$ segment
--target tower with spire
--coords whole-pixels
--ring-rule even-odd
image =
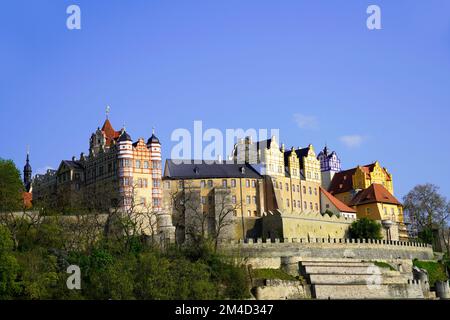
[[[29,147],[27,150],[26,163],[23,170],[23,180],[26,192],[30,192],[31,188],[32,178],[32,168],[30,164],[29,157]]]
[[[341,164],[340,160],[335,151],[329,152],[327,145],[325,145],[324,149],[318,154],[317,158],[320,162],[321,171],[322,183],[323,188],[328,189],[335,174],[336,173],[341,171]]]

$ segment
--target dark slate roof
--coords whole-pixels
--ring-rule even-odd
[[[118,142],[127,141],[132,141],[131,136],[125,131],[123,131],[118,139]]]
[[[83,168],[82,164],[78,161],[63,160],[62,162],[67,166],[71,168],[78,169],[83,169]]]
[[[156,143],[160,143],[159,139],[158,139],[153,133],[152,136],[148,139],[147,144]]]
[[[257,150],[258,150],[262,147],[267,147],[265,148],[270,149],[271,145],[272,139],[268,139],[266,140],[258,141],[257,144]]]
[[[216,162],[209,164],[202,161],[198,164],[194,163],[194,160],[184,160],[182,164],[174,163],[172,159],[167,159],[165,167],[164,178],[171,179],[179,179],[224,178],[251,178],[260,179],[264,178],[248,164],[241,164],[221,162]]]
[[[307,148],[303,148],[295,150],[296,153],[298,158],[299,158],[300,164],[300,168],[303,169],[304,167],[303,158],[307,156],[309,151],[309,147],[305,147]]]

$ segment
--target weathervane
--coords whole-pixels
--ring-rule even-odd
[[[108,120],[110,111],[110,106],[108,105],[106,108],[106,117]]]

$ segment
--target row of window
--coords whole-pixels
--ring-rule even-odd
[[[155,208],[159,208],[161,205],[161,199],[157,198],[152,198],[152,206]],[[147,198],[143,197],[142,196],[139,200],[139,203],[134,203],[138,205],[147,206]],[[124,200],[124,204],[129,206],[132,205],[132,199],[130,198],[125,198]]]
[[[319,175],[316,171],[314,174],[314,178],[315,180],[319,180]],[[310,179],[312,178],[312,175],[310,171],[307,171],[307,178]]]
[[[274,181],[274,184],[275,188],[279,188],[281,191],[283,188],[283,183],[281,182]],[[300,192],[300,186],[298,185],[292,185],[292,191],[295,192]],[[308,187],[310,196],[311,195],[313,194],[313,190],[312,187]],[[318,188],[314,188],[314,195],[317,196],[318,192]],[[289,184],[287,183],[285,183],[285,188],[288,192],[289,190]],[[307,192],[306,186],[303,186],[303,193],[306,194]]]
[[[313,211],[311,210],[319,211],[319,207],[318,203],[309,202],[309,210]],[[302,208],[301,205],[301,201],[299,200],[292,200],[292,204],[293,208]],[[308,210],[308,204],[305,200],[303,203],[303,206],[304,210]],[[286,199],[286,203],[287,207],[290,207],[290,203],[291,203],[290,199]]]
[[[137,181],[136,187],[139,188],[147,188],[148,186],[148,179],[144,178],[138,178]],[[133,184],[133,178],[131,177],[126,177],[122,178],[121,182],[123,186],[132,186]],[[153,188],[160,188],[161,186],[161,180],[159,179],[154,179],[153,178],[152,183]]]
[[[150,168],[149,166],[150,162],[146,161],[136,160],[135,162],[134,160],[134,167],[138,169],[148,169]],[[132,167],[133,163],[132,159],[121,159],[119,163],[120,167],[128,167],[128,168]],[[151,160],[151,167],[153,169],[161,169],[161,161],[157,160],[153,160],[152,162]]]
[[[257,197],[255,196],[246,196],[246,204],[248,205],[255,204],[256,206],[257,202]],[[206,197],[208,196],[202,196],[201,199],[201,201],[203,205],[208,204],[206,203],[212,204],[212,196]],[[237,198],[234,194],[231,198],[232,205],[233,204],[237,204]]]

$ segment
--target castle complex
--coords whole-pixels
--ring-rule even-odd
[[[230,161],[225,162],[217,161],[213,165],[195,161],[176,163],[170,159],[166,161],[165,172],[163,178],[168,210],[174,212],[174,208],[169,204],[176,192],[194,194],[198,204],[197,213],[210,218],[209,229],[214,230],[219,214],[224,211],[223,199],[223,193],[229,194],[229,204],[235,220],[227,232],[227,237],[236,238],[347,238],[349,227],[356,218],[365,217],[378,221],[382,224],[384,238],[390,240],[407,240],[408,236],[403,221],[402,205],[393,195],[392,176],[376,162],[370,165],[342,171],[340,160],[334,151],[330,153],[326,147],[317,155],[312,145],[302,148],[292,148],[288,150],[273,137],[264,141],[255,142],[249,137],[238,141],[234,148]],[[186,226],[190,220],[185,215],[182,225]]]
[[[90,137],[88,155],[81,153],[79,159],[62,160],[57,170],[49,170],[43,175],[36,175],[33,181],[33,202],[48,201],[58,204],[58,207],[68,207],[76,210],[79,206],[108,210],[112,209],[137,213],[150,211],[159,217],[160,222],[165,221],[162,226],[167,228],[166,232],[172,228],[169,217],[162,212],[162,188],[161,145],[154,132],[146,142],[143,137],[134,142],[124,128],[119,131],[115,130],[107,117],[102,127],[97,129]]]
[[[327,146],[317,154],[312,144],[302,148],[287,148],[274,137],[263,141],[254,141],[249,137],[238,140],[228,161],[207,162],[190,160],[179,163],[171,159],[166,160],[163,174],[160,142],[153,132],[147,141],[141,138],[134,142],[125,128],[116,131],[108,119],[90,136],[88,156],[81,152],[79,159],[62,160],[57,170],[49,170],[45,175],[36,175],[31,184],[31,168],[28,157],[24,172],[25,183],[32,192],[34,204],[47,200],[53,201],[62,207],[68,206],[76,209],[82,201],[84,205],[101,202],[102,208],[115,208],[159,211],[160,216],[173,217],[179,239],[185,239],[188,227],[201,215],[207,233],[217,229],[221,214],[225,218],[227,227],[222,236],[230,239],[253,238],[348,238],[349,227],[356,218],[366,217],[378,221],[383,227],[384,239],[406,241],[408,237],[403,220],[402,204],[393,196],[393,179],[391,174],[377,162],[347,170],[341,170],[341,162],[336,152],[330,152]],[[181,211],[177,206],[181,195],[184,207]],[[189,192],[190,209],[186,211],[187,196]]]

